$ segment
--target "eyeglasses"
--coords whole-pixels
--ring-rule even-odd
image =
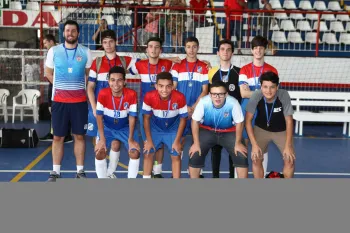
[[[212,97],[219,98],[217,97],[221,98],[224,98],[227,92],[223,93],[210,93]]]

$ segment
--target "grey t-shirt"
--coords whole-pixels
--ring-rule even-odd
[[[252,113],[252,114],[256,113],[255,125],[265,130],[272,132],[281,132],[286,130],[286,126],[285,117],[288,116],[293,115],[294,111],[292,106],[290,97],[287,91],[282,89],[279,89],[276,94],[276,99],[274,104],[272,114],[271,110],[273,102],[268,103],[268,101],[265,106],[264,96],[260,90],[253,93],[246,107],[246,111]],[[270,120],[268,123],[268,117]],[[266,111],[266,106],[267,108],[267,114]]]

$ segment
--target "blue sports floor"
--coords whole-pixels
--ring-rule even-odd
[[[304,128],[304,137],[295,136],[296,164],[296,178],[350,178],[350,139],[342,135],[342,125],[330,126],[310,126],[306,125]],[[0,181],[5,182],[27,182],[46,181],[52,168],[52,163],[51,142],[39,142],[38,147],[31,149],[0,149]],[[66,143],[64,149],[64,158],[62,163],[61,172],[62,178],[73,178],[76,172],[75,159],[73,152],[73,143]],[[0,124],[0,128],[34,128],[37,130],[39,137],[45,136],[49,129],[49,122],[41,122],[35,125],[29,120],[22,122]],[[94,155],[93,151],[92,138],[86,137],[87,144],[86,145],[85,168],[88,178],[96,178],[94,167]],[[275,145],[270,145],[269,150],[268,171],[282,171],[282,160]],[[128,157],[124,147],[121,152],[120,162],[118,166],[116,174],[118,178],[126,178],[127,174]],[[191,139],[189,135],[186,140],[185,152],[182,165],[182,178],[188,178],[187,170],[188,156],[186,152],[189,148],[191,143]],[[163,164],[163,176],[171,178],[171,161],[168,152],[166,151]],[[228,155],[224,149],[221,164],[221,178],[228,178]],[[211,170],[210,153],[207,157],[206,164],[203,175],[207,178],[212,178]],[[141,155],[140,168],[141,173],[143,161]],[[250,178],[252,176],[250,167]],[[137,177],[142,178],[141,174]]]

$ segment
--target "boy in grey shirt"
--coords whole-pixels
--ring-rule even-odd
[[[261,90],[254,92],[251,97],[247,105],[245,122],[248,135],[252,145],[252,149],[251,156],[253,163],[252,167],[254,178],[264,178],[264,172],[262,164],[263,154],[267,152],[268,145],[270,142],[274,142],[283,156],[284,162],[283,175],[284,173],[285,178],[292,178],[294,175],[294,169],[295,153],[293,143],[293,109],[289,95],[286,90],[278,89],[279,81],[278,75],[272,72],[266,72],[260,77]],[[254,129],[251,124],[255,111],[257,112]]]

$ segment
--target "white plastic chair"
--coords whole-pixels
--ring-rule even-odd
[[[295,43],[304,43],[304,42],[302,38],[300,33],[298,32],[289,32],[288,35],[288,39],[287,37],[288,42]]]
[[[37,2],[33,2],[34,1],[30,2],[27,2],[26,9],[26,10],[30,10],[39,11],[40,9],[39,3]]]
[[[296,30],[294,24],[292,20],[282,20],[280,28],[281,29],[285,31],[294,31]]]
[[[272,34],[271,40],[277,43],[288,43],[287,38],[286,40],[285,32],[279,31],[274,31]]]
[[[343,34],[340,34],[339,42],[346,45],[350,45],[350,34],[346,33],[341,33]]]
[[[286,9],[290,10],[297,9],[297,7],[294,1],[295,0],[285,0],[283,4],[283,8]]]
[[[299,8],[305,10],[312,10],[313,8],[310,1],[306,0],[307,1],[300,1],[299,4]]]
[[[10,94],[9,90],[5,89],[0,89],[0,107],[2,108],[2,112],[4,116],[4,121],[6,124],[8,120],[7,103],[7,98]]]
[[[304,31],[312,31],[312,29],[310,25],[309,21],[298,21],[297,26],[297,30]]]
[[[328,9],[334,11],[341,11],[343,10],[340,6],[339,2],[337,1],[330,1],[328,4]]]
[[[281,6],[280,0],[270,0],[269,2],[273,10],[274,9],[283,9],[282,4]]]
[[[315,32],[307,32],[305,38],[305,42],[313,44],[316,44],[317,40],[317,33]],[[319,37],[319,43],[322,43],[321,39]]]
[[[337,21],[335,22],[331,22],[330,26],[330,30],[336,32],[345,32],[345,30],[342,22]]]
[[[328,10],[328,9],[324,1],[315,1],[313,7],[313,8],[317,10],[322,11]]]
[[[335,34],[333,33],[324,33],[322,39],[322,41],[328,44],[339,44],[339,42],[338,42]]]
[[[15,118],[15,114],[16,108],[19,108],[21,112],[20,114],[21,118],[21,121],[23,121],[24,109],[32,109],[33,111],[33,115],[34,123],[36,124],[39,119],[38,113],[38,109],[37,100],[40,96],[40,91],[39,91],[35,89],[26,89],[21,91],[17,94],[17,95],[13,97],[13,108],[12,119],[12,123],[14,123]],[[16,99],[19,97],[22,97],[22,102],[21,104],[17,103]]]

